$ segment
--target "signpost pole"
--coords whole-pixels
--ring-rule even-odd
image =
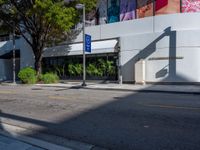
[[[12,38],[13,42],[13,84],[16,84],[16,70],[15,57],[15,48],[16,50],[15,45],[15,24],[13,21],[13,40]]]
[[[88,51],[86,52],[91,52],[91,37],[90,35],[86,35],[85,32],[85,5],[83,4],[77,4],[76,7],[78,9],[82,9],[83,11],[83,22],[82,20],[83,24],[83,79],[82,86],[86,86],[86,57],[85,52]]]
[[[84,4],[82,10],[83,8],[83,81],[82,86],[86,86],[86,65],[85,50],[85,43],[86,45],[85,36],[85,6]]]

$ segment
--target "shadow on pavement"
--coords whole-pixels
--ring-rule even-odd
[[[169,99],[170,95],[166,94],[160,99],[159,95],[155,94],[150,94],[148,97],[141,93],[135,93],[125,96],[127,97],[116,97],[110,102],[102,105],[96,108],[91,109],[66,119],[62,119],[60,122],[54,123],[43,121],[27,117],[29,116],[24,117],[12,114],[1,112],[0,115],[1,117],[10,119],[26,123],[29,123],[40,126],[44,129],[37,130],[30,136],[34,136],[40,133],[45,133],[83,142],[106,148],[119,150],[123,149],[130,150],[134,149],[155,150],[166,149],[195,150],[200,149],[200,127],[199,129],[200,121],[200,113],[199,100],[196,99],[190,102],[189,97],[185,99],[182,97],[175,99]],[[177,106],[171,105],[173,102]],[[23,123],[20,125],[23,126]]]
[[[6,118],[41,126],[43,129],[38,130],[33,134],[31,136],[41,133],[45,133],[83,142],[110,149],[117,150],[186,150],[196,150],[200,149],[200,107],[199,97],[192,101],[190,100],[191,96],[187,95],[182,96],[176,95],[176,97],[169,94],[160,95],[155,93],[136,93],[138,92],[121,97],[116,97],[108,102],[101,105],[82,112],[76,115],[71,116],[70,118],[67,116],[60,121],[55,123],[39,120],[35,118],[29,118],[28,114],[22,117],[14,114],[10,114],[2,112],[0,113],[0,117]],[[145,59],[155,51],[156,43],[164,37],[169,35],[170,39],[170,45],[169,56],[174,59],[169,59],[169,69],[168,76],[164,81],[182,81],[186,81],[186,79],[176,74],[176,32],[171,30],[171,28],[167,28],[162,35],[161,35],[134,58],[134,62],[140,59]],[[157,78],[166,74],[165,67],[164,69],[157,73]],[[79,85],[70,89],[75,90],[82,88]]]

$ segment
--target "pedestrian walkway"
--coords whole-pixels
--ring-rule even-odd
[[[30,144],[25,143],[17,140],[10,137],[5,136],[0,134],[0,150],[45,150],[45,149],[35,146],[34,146]]]
[[[149,84],[145,85],[127,84],[123,84],[111,83],[105,84],[88,82],[86,87],[82,87],[81,84],[83,83],[79,82],[68,82],[66,83],[48,84],[36,84],[36,86],[44,87],[45,86],[57,87],[76,88],[96,89],[99,90],[111,90],[126,91],[145,92],[156,92],[173,93],[192,94],[200,94],[200,85],[153,85]]]
[[[30,129],[21,127],[14,125],[11,118],[11,122],[9,122],[9,124],[1,122],[2,129],[0,129],[0,150],[106,150],[99,147],[89,144],[73,140],[71,140],[57,136],[49,134],[41,133],[37,133],[36,137],[31,136],[35,131],[34,129]]]
[[[62,81],[62,83],[50,84],[36,84],[33,86],[40,87],[46,87],[44,86],[52,87],[56,87],[75,88],[95,89],[98,90],[111,90],[126,91],[145,92],[155,92],[172,93],[191,94],[199,94],[200,96],[200,85],[171,85],[147,84],[143,85],[135,84],[125,84],[111,83],[107,83],[91,82],[87,82],[87,86],[85,87],[81,87],[82,83],[81,81],[77,82],[74,82]],[[4,82],[0,84],[3,85],[8,85],[12,86],[23,85],[19,83],[15,84],[8,82]]]

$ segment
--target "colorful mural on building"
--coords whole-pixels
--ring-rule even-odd
[[[150,16],[153,16],[153,0],[137,0],[137,18],[142,18]]]
[[[120,21],[119,20],[120,8],[119,3],[120,5],[119,0],[108,0],[108,4],[107,17],[108,23],[112,23]]]
[[[86,26],[93,26],[97,24],[97,14],[96,9],[92,9],[94,10],[91,10],[91,12],[87,13],[86,17],[86,21],[85,22]]]
[[[200,12],[200,0],[182,0],[182,12]]]
[[[180,13],[182,9],[182,12],[200,12],[200,0],[98,0],[97,6],[96,9],[92,10],[91,13],[87,14],[86,19],[86,24],[87,26],[92,25],[97,25],[101,24],[112,23],[121,21],[132,20],[138,18],[142,18],[155,15],[167,14]]]
[[[136,0],[121,0],[120,5],[120,21],[131,20],[136,18]]]
[[[156,8],[155,13],[157,15],[165,14],[180,13],[180,0],[156,0],[155,5],[155,10]]]
[[[99,0],[97,6],[97,14],[98,12],[97,17],[97,24],[106,24],[107,22],[107,0]]]

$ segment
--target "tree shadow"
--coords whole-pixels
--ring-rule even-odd
[[[124,149],[128,150],[137,149],[153,150],[166,149],[180,149],[195,150],[200,148],[200,130],[199,126],[200,122],[200,105],[199,100],[197,97],[191,100],[191,95],[178,96],[167,94],[161,95],[154,93],[129,93],[125,96],[117,96],[98,106],[82,111],[75,115],[63,117],[63,115],[61,120],[53,123],[49,121],[39,120],[36,118],[30,118],[28,114],[23,116],[1,112],[0,117],[9,119],[21,122],[17,125],[27,128],[27,123],[42,127],[27,135],[35,138],[39,133],[62,137],[68,139],[75,140],[106,148],[119,150]],[[56,139],[51,139],[52,143]]]
[[[161,69],[156,72],[153,78],[157,79],[161,79],[162,80],[152,81],[147,81],[147,83],[155,84],[159,84],[159,83],[163,84],[191,84],[191,83],[188,79],[177,73],[177,60],[182,59],[184,59],[182,57],[178,57],[177,54],[177,49],[176,51],[177,45],[176,46],[177,40],[177,32],[171,30],[171,27],[167,27],[162,34],[157,37],[157,38],[144,48],[140,51],[130,60],[125,64],[124,64],[123,68],[130,68],[131,65],[134,71],[130,73],[133,75],[133,79],[135,80],[135,66],[137,62],[141,60],[145,60],[146,64],[147,67],[148,63],[158,63],[162,61],[168,61],[168,64],[164,64],[166,65]],[[159,41],[166,37],[169,37],[169,55],[166,57],[153,57],[152,54],[157,51],[157,47],[156,47]],[[126,72],[126,69],[123,69],[125,70],[121,72]],[[149,66],[152,67],[153,65]],[[159,82],[158,83],[154,83],[157,82]],[[165,51],[167,50],[162,50]],[[147,68],[150,69],[152,68]]]
[[[79,29],[75,29],[73,30],[72,30],[65,35],[64,36],[64,40],[65,38],[64,42],[56,43],[58,44],[51,45],[45,49],[44,50],[43,54],[43,58],[52,57],[63,56],[61,57],[68,56],[72,48],[72,44],[77,37],[81,32],[83,30]]]

